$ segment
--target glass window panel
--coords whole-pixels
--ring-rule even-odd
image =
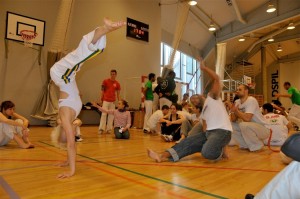
[[[191,57],[187,56],[186,61],[186,65],[187,71],[186,69],[187,73],[192,74],[193,74],[193,59]]]
[[[176,78],[181,79],[181,71],[180,56],[180,52],[178,51],[176,51],[174,61],[174,71],[176,74]]]

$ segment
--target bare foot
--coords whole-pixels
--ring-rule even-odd
[[[66,172],[62,173],[58,175],[57,174],[57,178],[64,179],[64,178],[68,178],[74,175],[74,172]]]
[[[226,145],[223,149],[222,159],[229,159],[229,153]]]
[[[54,165],[60,167],[65,167],[69,165],[69,162],[67,161],[63,161],[65,162],[61,162]]]
[[[114,22],[110,20],[111,19],[105,17],[103,21],[104,21],[104,26],[103,26],[105,30],[106,34],[107,33],[120,28],[125,25],[126,25],[126,22],[122,21],[120,21]]]
[[[160,155],[152,150],[151,149],[147,149],[148,157],[149,157],[159,163],[162,162]]]

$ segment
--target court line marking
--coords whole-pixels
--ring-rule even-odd
[[[11,199],[20,199],[20,197],[18,195],[12,188],[5,180],[1,175],[0,177],[0,184],[9,196]]]
[[[124,171],[138,175],[144,177],[161,182],[171,185],[175,186],[191,191],[199,193],[216,198],[223,199],[228,199],[228,198],[214,194],[197,189],[196,189],[179,184],[171,182],[158,178],[141,173],[124,168],[118,166],[105,162],[77,153],[78,156],[83,157],[87,159],[92,160],[99,163],[116,168]],[[42,141],[38,141],[46,145],[56,148],[55,146],[49,144]],[[118,175],[120,174],[115,174]]]

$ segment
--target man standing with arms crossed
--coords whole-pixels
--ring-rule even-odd
[[[144,91],[145,101],[145,111],[144,122],[143,129],[144,133],[146,133],[150,132],[150,129],[148,125],[147,124],[148,119],[149,119],[152,114],[153,102],[154,97],[152,88],[152,84],[155,80],[155,78],[156,78],[154,73],[150,73],[148,76],[148,80],[145,85]]]
[[[290,98],[293,104],[289,112],[288,119],[292,122],[294,122],[299,128],[300,126],[300,94],[299,90],[292,86],[291,86],[290,82],[285,82],[284,84],[284,88],[287,90],[288,94],[275,94],[275,97],[280,98],[278,97],[283,97]]]
[[[117,72],[114,68],[110,72],[111,77],[107,79],[106,79],[102,82],[102,86],[100,96],[100,100],[103,108],[107,110],[114,110],[115,108],[115,104],[116,98],[119,102],[120,98],[120,92],[121,88],[119,82],[116,80]],[[107,134],[111,132],[113,128],[113,122],[114,116],[111,114],[107,116],[107,113],[102,112],[100,122],[99,128],[99,132],[97,133],[101,134],[106,130]]]

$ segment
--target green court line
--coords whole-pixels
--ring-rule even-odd
[[[196,189],[192,188],[179,184],[174,183],[158,178],[141,173],[134,171],[121,167],[105,162],[80,154],[77,154],[77,155],[93,161],[98,162],[102,164],[110,166],[124,171],[138,175],[154,180],[158,181],[171,185],[179,187],[185,189],[195,192],[210,196],[215,198],[224,199],[228,199],[228,198],[217,195],[211,193]],[[42,143],[56,148],[54,145],[49,144],[42,141],[38,141]]]

